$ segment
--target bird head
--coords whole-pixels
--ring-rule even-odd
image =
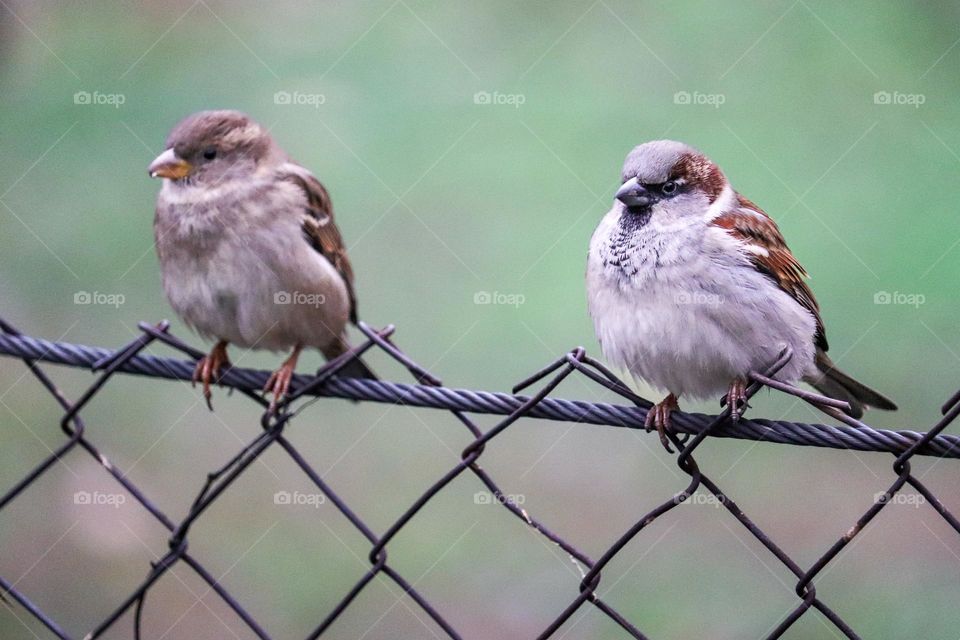
[[[233,179],[249,176],[272,155],[274,149],[270,134],[257,123],[243,113],[227,110],[197,112],[187,117],[174,127],[166,140],[165,149],[148,167],[150,177],[167,179],[175,184],[186,185],[198,184],[211,185]]]
[[[696,149],[683,143],[668,140],[646,142],[634,148],[626,157],[621,177],[622,183],[615,196],[622,206],[624,215],[640,216],[647,220],[652,216],[665,223],[690,216],[701,215],[717,200],[727,182],[719,167]]]

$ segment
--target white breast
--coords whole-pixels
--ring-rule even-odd
[[[775,360],[784,343],[792,347],[796,356],[778,377],[793,382],[812,370],[815,323],[811,314],[750,265],[735,240],[721,229],[707,225],[702,218],[688,218],[667,226],[654,219],[630,237],[631,248],[626,252],[611,249],[611,240],[622,236],[621,207],[616,206],[604,218],[591,240],[587,271],[588,305],[604,355],[612,365],[628,370],[634,376],[662,390],[699,398],[720,396],[734,378],[764,367]]]

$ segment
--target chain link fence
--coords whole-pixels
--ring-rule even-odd
[[[807,612],[816,608],[843,637],[857,639],[859,634],[818,596],[814,580],[907,484],[920,494],[959,535],[960,522],[910,470],[913,456],[960,457],[960,438],[942,433],[960,412],[960,390],[942,406],[943,417],[927,432],[877,430],[840,412],[842,403],[784,384],[771,377],[791,358],[786,351],[765,372],[752,372],[748,398],[764,386],[796,396],[843,424],[836,426],[749,419],[729,420],[729,407],[716,417],[675,412],[670,439],[678,454],[675,460],[690,482],[650,511],[643,514],[598,557],[593,559],[506,496],[510,495],[478,464],[487,444],[522,419],[535,418],[640,429],[652,404],[629,390],[616,376],[578,347],[518,384],[510,394],[448,388],[399,349],[392,340],[393,327],[377,330],[360,323],[365,340],[311,376],[295,375],[290,396],[272,414],[259,392],[270,373],[233,367],[223,373],[220,383],[246,396],[260,406],[262,432],[208,477],[185,516],[178,520],[170,517],[112,463],[89,438],[81,413],[94,396],[119,373],[189,381],[200,353],[169,333],[167,324],[140,325],[141,336],[115,351],[44,340],[24,335],[0,318],[0,354],[19,358],[62,408],[63,443],[0,497],[0,519],[10,504],[73,449],[83,449],[169,532],[169,551],[151,565],[143,581],[85,636],[65,628],[0,573],[0,595],[5,606],[23,608],[59,639],[100,638],[133,610],[133,638],[141,638],[141,621],[151,588],[176,564],[186,565],[215,592],[257,638],[274,638],[213,575],[187,547],[192,528],[264,451],[278,447],[369,543],[369,569],[331,609],[318,619],[307,640],[322,637],[357,598],[378,575],[390,580],[450,638],[463,638],[450,622],[438,600],[418,591],[387,559],[391,540],[458,476],[472,473],[504,509],[568,554],[583,568],[575,599],[557,602],[557,614],[537,637],[542,640],[553,637],[581,607],[590,606],[605,614],[629,637],[644,639],[643,620],[629,620],[598,595],[604,568],[638,535],[702,488],[708,492],[796,578],[797,605],[766,637],[780,638]],[[445,410],[469,432],[472,439],[457,461],[382,532],[375,531],[308,463],[284,434],[296,401],[313,395]],[[708,436],[893,454],[891,480],[868,510],[808,568],[798,564],[738,506],[734,499],[701,470],[693,454]],[[335,374],[353,358],[376,348],[402,365],[415,379],[413,384],[338,378]],[[557,386],[570,375],[580,375],[622,397],[628,404],[589,403],[551,397]],[[41,361],[97,371],[96,379],[76,401],[66,398],[40,366]],[[154,343],[162,343],[186,355],[190,360],[157,357],[140,353]],[[503,418],[486,431],[480,429],[469,414],[496,414]],[[520,395],[523,390],[538,387],[532,395]]]

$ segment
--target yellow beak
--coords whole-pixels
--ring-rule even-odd
[[[172,148],[166,150],[161,154],[149,165],[148,170],[150,177],[155,178],[165,178],[175,180],[180,179],[190,174],[193,168],[190,163],[178,157]]]

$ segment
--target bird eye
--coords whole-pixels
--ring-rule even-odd
[[[202,153],[203,157],[207,160],[212,160],[216,158],[217,152],[216,148],[212,147],[207,147]]]
[[[672,181],[668,181],[663,184],[661,188],[661,192],[666,195],[671,195],[677,191],[677,184]]]

